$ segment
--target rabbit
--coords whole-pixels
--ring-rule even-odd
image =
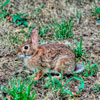
[[[38,73],[37,74],[35,78],[33,79],[35,80],[39,80],[41,76],[48,72],[55,73],[59,74],[59,80],[61,77],[61,71],[63,71],[63,75],[68,74],[72,74],[73,72],[77,73],[81,73],[84,69],[84,66],[82,65],[76,64],[75,56],[73,52],[63,44],[54,43],[38,45],[37,44],[39,36],[39,34],[38,36],[39,31],[37,27],[35,27],[32,32],[30,38],[27,42],[23,44],[18,48],[17,52],[16,52],[18,56],[23,58],[24,60],[24,62],[25,66],[26,66],[33,71],[37,70]],[[49,69],[50,71],[47,70]]]

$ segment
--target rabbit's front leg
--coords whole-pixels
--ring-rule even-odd
[[[34,81],[38,81],[40,78],[44,73],[45,72],[42,71],[38,72],[38,73],[34,79]]]

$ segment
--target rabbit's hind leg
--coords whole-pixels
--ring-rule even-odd
[[[61,57],[57,60],[57,61],[55,69],[57,71],[60,73],[63,72],[63,76],[65,74],[71,74],[75,69],[75,61],[72,59],[68,57],[64,56],[63,56]]]

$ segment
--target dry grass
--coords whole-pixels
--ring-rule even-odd
[[[16,23],[12,23],[10,22],[5,18],[3,18],[0,22],[0,56],[4,56],[3,55],[11,52],[16,50],[18,46],[27,40],[32,28],[36,25],[43,27],[49,26],[49,24],[54,24],[55,21],[59,23],[60,22],[65,19],[67,19],[71,17],[73,17],[74,21],[74,27],[72,31],[73,31],[74,37],[72,38],[67,39],[63,41],[56,40],[56,42],[61,42],[66,44],[71,48],[73,49],[75,45],[75,39],[80,40],[82,35],[83,39],[83,50],[85,50],[87,55],[83,55],[81,60],[78,61],[81,62],[85,62],[87,65],[91,58],[92,64],[93,64],[100,61],[100,23],[97,22],[96,19],[91,16],[92,7],[94,7],[94,4],[92,0],[83,0],[85,1],[79,0],[46,0],[11,0],[10,2],[4,9],[12,15],[16,14],[25,13],[22,17],[27,19],[28,25],[28,27],[23,26],[25,25],[17,26],[16,27]],[[21,60],[15,56],[13,57],[4,57],[0,58],[0,83],[4,85],[8,85],[8,80],[13,76],[19,77],[19,76],[25,79],[27,75],[28,76],[31,76],[32,72],[25,68],[23,62],[19,61]],[[75,96],[75,100],[87,100],[100,99],[99,94],[99,90],[97,94],[92,90],[91,92],[91,88],[95,87],[94,83],[97,82],[100,86],[100,69],[96,74],[92,76],[87,78],[81,75],[77,75],[83,78],[85,83],[85,86],[82,92],[76,97]],[[44,88],[41,88],[41,83],[41,82],[40,81],[35,88],[37,92],[39,100],[59,100],[61,99],[57,93],[54,96],[54,90],[48,90]],[[40,38],[39,44],[40,43],[41,44],[46,42],[55,41],[50,37],[55,34],[56,34],[55,31],[51,30],[50,31]],[[70,85],[70,90],[72,90],[76,91],[80,84],[80,82],[74,81],[73,81],[71,87]],[[82,14],[80,22],[77,21],[79,20],[76,15],[77,11],[81,13]],[[100,6],[100,2],[99,0],[95,0],[97,5]],[[2,1],[2,5],[6,0]],[[70,76],[66,81],[67,80],[72,77]],[[98,68],[100,67],[99,63]],[[46,84],[44,83],[42,83],[42,84]]]

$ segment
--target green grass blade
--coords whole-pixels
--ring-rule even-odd
[[[33,80],[30,85],[28,87],[28,92],[27,94],[29,97],[30,93],[31,87],[33,84]]]
[[[15,95],[14,91],[12,91],[6,87],[5,86],[6,92],[7,92],[14,97],[15,97]]]
[[[76,76],[75,76],[71,78],[64,84],[64,88],[72,79],[75,79],[81,81],[80,91],[81,90],[84,88],[84,81],[80,78]]]
[[[6,98],[1,99],[3,100],[8,100],[7,96]]]
[[[4,4],[0,7],[2,8],[6,6],[7,6],[7,5],[10,1],[11,0],[6,0],[6,2],[4,2]]]
[[[33,100],[33,99],[36,94],[35,90],[34,92],[30,98],[29,100]]]
[[[84,87],[84,80],[78,77],[74,76],[73,78],[80,81],[81,83],[80,89],[81,91]]]
[[[75,96],[70,92],[71,91],[65,90],[60,93],[65,93],[69,94],[73,97]]]

